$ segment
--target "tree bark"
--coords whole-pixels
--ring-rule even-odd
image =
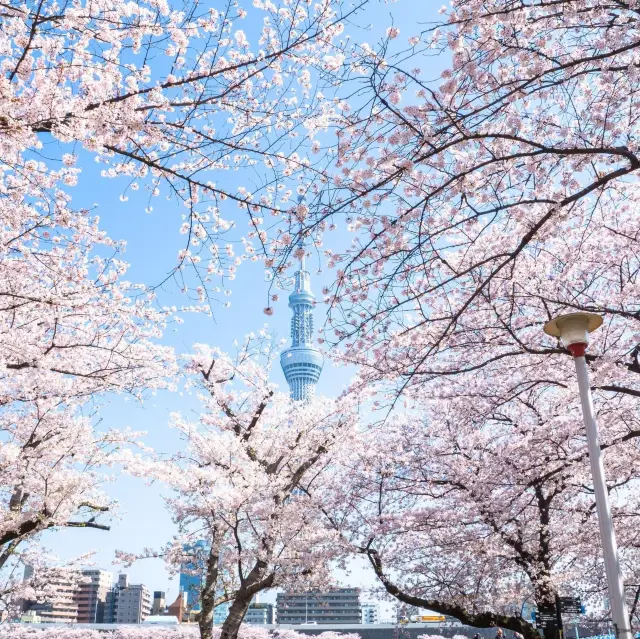
[[[255,594],[271,587],[274,581],[274,573],[266,574],[268,566],[267,562],[262,560],[258,560],[247,577],[242,582],[241,586],[236,592],[234,600],[229,612],[229,614],[222,627],[220,639],[237,639],[239,628],[243,621],[251,601]]]
[[[243,621],[249,606],[253,597],[253,593],[248,595],[246,589],[241,588],[237,593],[226,619],[222,627],[221,635],[220,639],[237,639],[239,628]]]
[[[437,600],[418,597],[405,592],[396,586],[384,573],[381,560],[376,551],[372,549],[366,549],[366,553],[377,576],[387,592],[398,600],[409,605],[427,609],[445,615],[451,616],[466,625],[481,628],[499,627],[522,634],[525,639],[540,639],[538,632],[534,626],[518,615],[504,615],[487,611],[476,613],[471,612],[458,605]]]
[[[200,602],[201,606],[201,613],[198,621],[201,639],[212,639],[212,633],[216,600],[216,589],[218,580],[219,564],[219,550],[216,531],[212,537],[212,542],[207,561],[205,577],[201,590]]]

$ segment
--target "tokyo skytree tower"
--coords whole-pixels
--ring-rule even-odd
[[[313,345],[313,305],[315,298],[310,287],[310,274],[305,269],[305,259],[304,254],[300,260],[300,266],[294,275],[294,288],[289,297],[289,306],[292,310],[293,314],[291,321],[291,346],[281,354],[281,365],[286,379],[289,385],[292,400],[307,401],[313,398],[315,394],[315,388],[320,376],[323,366],[323,358],[320,352]],[[299,246],[304,249],[304,243],[300,242]]]

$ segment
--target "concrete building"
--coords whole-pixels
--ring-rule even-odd
[[[198,612],[200,609],[200,594],[206,562],[206,557],[208,554],[208,544],[203,540],[199,540],[192,544],[184,544],[183,548],[185,556],[189,558],[182,564],[179,579],[179,591],[187,593],[187,612]]]
[[[109,593],[112,587],[112,573],[106,571],[89,569],[82,571],[82,577],[76,597],[78,612],[77,619],[78,623],[102,623],[105,621],[104,617],[107,594]]]
[[[108,594],[105,617],[109,622],[123,624],[138,624],[143,622],[146,617],[150,615],[151,611],[151,594],[149,590],[145,585],[139,584],[129,584],[127,574],[120,574],[117,583]]]
[[[181,623],[188,619],[188,592],[180,591],[175,601],[169,605],[167,611],[168,615],[174,617]]]
[[[281,366],[290,389],[291,398],[298,401],[308,401],[314,397],[316,386],[323,368],[323,356],[313,343],[313,310],[315,299],[310,287],[310,275],[305,266],[305,257],[301,256],[299,268],[294,274],[294,288],[289,297],[289,306],[292,310],[293,314],[291,321],[291,347],[281,353]],[[304,242],[300,242],[298,248],[305,250]]]
[[[375,603],[361,603],[362,623],[365,624],[378,624],[380,615],[379,604]]]
[[[251,603],[244,618],[244,623],[250,624],[261,625],[274,624],[274,608],[273,604],[267,603]]]
[[[41,618],[35,610],[30,610],[32,611],[27,612],[22,615],[20,619],[20,623],[37,623],[37,624],[41,623]]]
[[[346,588],[328,592],[290,593],[277,593],[277,609],[276,618],[278,624],[301,624],[312,622],[319,624],[362,624],[362,618],[359,597],[359,589],[353,588]]]
[[[78,609],[77,596],[79,589],[79,572],[69,570],[68,572],[58,571],[48,584],[50,593],[45,603],[40,603],[24,601],[23,606],[24,611],[40,618],[40,623],[78,623]],[[25,570],[25,578],[31,577],[28,566]]]
[[[165,591],[154,591],[153,596],[152,610],[151,614],[154,616],[161,615],[164,613],[166,605],[165,598]]]

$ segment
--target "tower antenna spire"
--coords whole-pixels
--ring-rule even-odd
[[[305,248],[306,244],[305,240],[306,238],[303,232],[303,221],[301,217],[299,217],[299,222],[300,228],[298,236],[299,236],[298,243],[298,248],[302,249],[303,251],[300,257],[300,270],[305,272],[306,252]],[[298,195],[298,206],[301,206],[306,203],[305,195]]]
[[[320,352],[313,346],[313,310],[315,299],[310,286],[310,273],[306,270],[305,249],[305,239],[301,220],[298,244],[298,249],[302,249],[299,256],[299,268],[294,275],[294,287],[292,292],[289,296],[289,306],[292,310],[291,329],[291,346],[281,354],[281,365],[286,379],[290,387],[291,399],[299,401],[309,401],[314,397],[316,385],[322,372],[323,358]],[[299,206],[304,202],[304,196],[299,196]]]

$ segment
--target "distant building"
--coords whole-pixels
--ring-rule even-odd
[[[82,578],[76,596],[78,611],[78,615],[77,619],[78,623],[103,623],[104,621],[106,598],[112,587],[112,573],[101,570],[82,570]]]
[[[178,621],[178,623],[182,623],[188,616],[188,608],[187,603],[188,593],[181,591],[174,602],[168,606],[167,613],[170,616],[175,617]]]
[[[165,601],[165,591],[154,591],[153,596],[152,610],[151,613],[154,616],[162,615],[164,612],[166,604]]]
[[[189,608],[197,608],[199,604],[200,591],[201,585],[201,576],[181,572],[180,575],[180,584],[179,582],[180,591],[187,594],[187,604]]]
[[[251,603],[244,618],[244,623],[260,625],[273,624],[274,622],[274,608],[273,604],[267,603]]]
[[[41,618],[35,610],[29,610],[31,611],[24,613],[20,619],[20,623],[41,623]]]
[[[78,609],[77,596],[79,589],[79,573],[73,570],[65,571],[55,571],[55,575],[48,584],[50,595],[47,601],[43,603],[39,603],[31,601],[23,601],[23,611],[35,618],[40,618],[40,623],[76,623],[78,619]],[[33,570],[29,567],[25,567],[25,579],[30,578]]]
[[[228,616],[231,605],[230,601],[219,605],[215,607],[214,612],[214,625],[221,625],[224,623]]]
[[[361,624],[362,620],[359,597],[359,589],[353,588],[346,588],[328,592],[292,593],[277,593],[277,624],[301,624],[314,621],[318,624]]]
[[[375,603],[361,603],[362,623],[365,624],[379,624],[379,604]]]
[[[182,564],[181,569],[179,584],[180,591],[187,593],[187,605],[188,611],[196,611],[200,609],[200,594],[205,564],[204,554],[207,552],[207,543],[203,540],[199,540],[192,544],[185,544],[183,548],[185,552],[192,555],[192,559]]]
[[[149,590],[145,585],[139,584],[136,585],[128,583],[128,576],[120,573],[118,582],[108,594],[105,615],[105,619],[108,623],[137,624],[141,623],[151,614],[151,594]]]

